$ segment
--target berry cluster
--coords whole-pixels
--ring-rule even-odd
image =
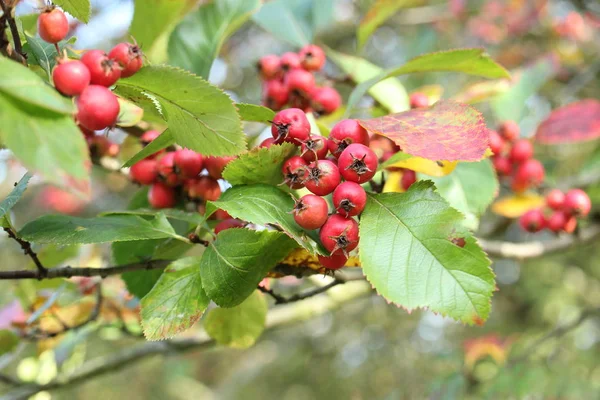
[[[521,216],[519,222],[522,228],[529,232],[538,232],[544,229],[547,229],[555,233],[563,232],[570,233],[574,232],[578,223],[577,218],[584,217],[588,215],[591,209],[591,201],[588,195],[580,189],[572,189],[565,194],[558,189],[554,189],[547,193],[545,200],[546,204],[544,209],[537,209],[531,210]]]
[[[499,126],[497,131],[490,131],[490,148],[494,154],[492,159],[494,167],[499,177],[503,177],[509,181],[513,191],[519,193],[539,186],[543,183],[545,175],[545,171],[541,162],[533,158],[534,149],[531,141],[524,139],[519,139],[520,132],[519,127],[514,121],[505,121]]]
[[[312,44],[302,48],[299,53],[286,52],[280,58],[276,55],[268,55],[261,58],[257,64],[260,75],[263,80],[263,104],[274,110],[280,110],[288,106],[306,111],[310,110],[323,115],[332,113],[340,106],[342,101],[340,95],[334,88],[327,86],[318,86],[313,73],[322,69],[326,61],[325,53],[320,47]]]
[[[375,175],[378,165],[378,158],[368,146],[370,140],[368,132],[354,120],[343,120],[334,126],[328,138],[310,133],[310,125],[303,110],[291,108],[279,112],[274,118],[271,130],[273,138],[265,141],[261,145],[268,146],[274,143],[289,142],[301,147],[301,155],[292,156],[283,165],[284,182],[292,189],[307,188],[313,194],[307,194],[296,201],[293,211],[295,221],[303,228],[310,230],[320,229],[320,238],[323,245],[330,253],[328,257],[318,256],[322,265],[330,269],[340,269],[347,261],[348,253],[358,246],[358,222],[353,218],[362,212],[366,204],[367,196],[361,184],[368,182]],[[335,213],[330,216],[328,203],[323,197],[331,194]]]

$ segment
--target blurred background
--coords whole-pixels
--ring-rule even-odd
[[[483,327],[468,327],[425,311],[406,312],[375,296],[363,296],[309,321],[265,332],[255,346],[246,350],[216,348],[173,355],[150,357],[117,372],[92,379],[74,387],[36,394],[35,399],[284,399],[455,399],[471,398],[585,399],[600,398],[600,313],[593,313],[565,333],[556,327],[576,321],[583,311],[600,309],[600,248],[597,241],[528,261],[492,260],[498,286],[489,320]],[[494,93],[474,106],[483,112],[490,127],[508,118],[518,121],[524,138],[532,136],[540,122],[555,108],[583,98],[600,98],[600,3],[596,1],[512,0],[462,0],[454,1],[427,1],[416,7],[399,11],[372,35],[361,56],[386,69],[423,53],[461,47],[483,47],[518,80],[508,91]],[[56,376],[57,367],[77,369],[85,359],[126,350],[142,339],[124,334],[118,326],[80,332],[58,343],[22,345],[17,359],[0,358],[0,367],[26,380],[43,384]],[[95,167],[91,203],[35,180],[14,210],[13,222],[17,227],[41,214],[58,212],[88,216],[104,211],[126,208],[139,189],[120,174]],[[210,72],[210,81],[226,90],[235,100],[260,104],[261,86],[254,64],[263,55],[295,50],[250,21],[227,41]],[[564,188],[584,185],[595,203],[600,202],[600,152],[596,141],[582,145],[536,148],[536,155],[547,167],[548,185]],[[131,0],[93,0],[93,16],[88,25],[73,23],[76,49],[100,48],[107,50],[125,38],[135,10]],[[0,287],[0,328],[5,328],[18,319],[24,305],[60,290],[63,305],[77,297],[77,282],[1,282]],[[374,2],[366,0],[336,0],[331,22],[319,33],[317,42],[344,53],[356,54],[356,25]],[[400,78],[409,92],[429,84],[443,89],[442,98],[453,97],[480,80],[460,74],[427,73]],[[482,219],[479,235],[507,241],[552,240],[550,233],[524,234],[513,221],[489,213]],[[49,263],[100,266],[110,258],[109,247],[83,246],[48,250]],[[7,153],[0,153],[0,196],[5,197],[24,172]],[[26,262],[18,247],[3,236],[0,245],[1,269],[11,269]],[[106,280],[105,290],[135,310],[136,304],[117,277]],[[22,16],[34,12],[38,3],[24,0],[17,10]],[[273,284],[285,291],[300,284],[293,277]],[[356,115],[370,114],[373,100],[363,99]],[[327,76],[344,77],[344,73],[329,61],[326,67]],[[124,146],[125,134],[112,131],[107,138]],[[335,85],[346,99],[352,87],[341,82]],[[249,136],[261,136],[262,126],[248,126]],[[0,383],[0,394],[9,387]]]

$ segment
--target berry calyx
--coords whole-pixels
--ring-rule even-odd
[[[223,172],[226,166],[237,157],[233,156],[227,156],[217,157],[211,156],[213,157],[208,157],[204,159],[204,167],[207,169],[210,176],[215,179],[223,179]]]
[[[300,58],[297,53],[290,52],[286,52],[281,56],[280,61],[280,67],[282,71],[286,73],[293,70],[297,69],[301,67],[301,63]]]
[[[189,198],[194,200],[198,200],[202,199],[206,201],[214,201],[218,200],[221,194],[221,189],[219,184],[217,180],[209,176],[202,176],[196,179],[189,180],[184,183],[184,188]]]
[[[175,152],[174,153],[173,163],[177,173],[183,178],[186,179],[193,178],[199,175],[203,168],[203,159],[202,155],[192,150],[188,149],[183,149]]]
[[[109,58],[107,54],[100,50],[89,50],[82,56],[81,61],[89,69],[91,80],[91,84],[95,85],[99,85],[107,87],[112,86],[121,76],[121,68],[117,62]]]
[[[291,189],[299,189],[304,187],[304,183],[307,175],[307,170],[308,164],[302,157],[298,156],[293,156],[284,162],[282,167],[282,171],[284,178],[284,183],[288,185]]]
[[[324,159],[328,152],[328,147],[327,140],[323,137],[319,135],[309,135],[308,139],[302,142],[301,147],[301,155],[304,160],[308,162],[314,161],[318,159]]]
[[[564,201],[564,210],[572,214],[580,217],[584,217],[588,215],[591,209],[591,201],[589,197],[583,190],[579,189],[572,189],[566,193]]]
[[[515,142],[511,148],[509,157],[512,162],[518,164],[522,163],[532,158],[534,150],[531,141],[522,139]]]
[[[520,217],[519,222],[521,226],[525,231],[533,233],[541,231],[545,227],[546,221],[544,215],[540,209],[534,209],[527,212]]]
[[[305,45],[300,51],[299,56],[302,68],[308,71],[317,71],[322,69],[326,61],[326,57],[324,51],[320,47],[313,44]]]
[[[416,181],[417,180],[416,173],[415,171],[407,169],[406,168],[403,172],[401,179],[401,186],[404,190],[408,190]]]
[[[553,210],[560,210],[563,208],[565,200],[565,194],[559,189],[553,189],[546,195],[545,199],[546,205]]]
[[[263,79],[268,81],[276,78],[280,76],[281,72],[281,61],[279,57],[275,55],[267,55],[259,59],[257,63],[257,68],[262,78]]]
[[[76,99],[77,109],[78,107],[77,119],[78,123],[84,127],[91,130],[101,130],[114,125],[116,123],[120,110],[120,106],[116,96],[110,90],[103,86],[95,85],[89,85]]]
[[[129,77],[135,74],[143,65],[143,53],[137,44],[125,43],[119,43],[108,54],[109,58],[118,62],[121,68],[121,77]]]
[[[90,83],[90,73],[86,66],[79,60],[72,60],[64,59],[59,61],[58,65],[53,69],[52,76],[55,88],[61,93],[67,96],[78,96]]]
[[[320,238],[323,245],[330,253],[330,255],[340,254],[341,253],[347,256],[347,253],[358,247],[359,235],[358,224],[353,218],[346,218],[338,214],[332,214],[327,220],[320,231]]]
[[[150,187],[148,194],[148,200],[150,204],[153,208],[173,208],[176,204],[176,197],[174,189],[170,187],[163,183],[157,182]]]
[[[337,212],[345,217],[355,216],[361,213],[364,209],[366,205],[367,197],[365,190],[358,184],[354,182],[346,181],[337,186],[333,193],[332,200],[333,198],[333,204]]]
[[[369,181],[374,176],[377,171],[378,160],[374,152],[369,148],[362,144],[355,143],[348,146],[342,153],[339,158],[338,163],[340,173],[344,179],[350,181],[358,183],[364,183]]]
[[[492,152],[497,156],[501,154],[505,146],[505,143],[503,138],[496,131],[490,130],[489,133],[489,146]]]
[[[317,160],[308,165],[306,179],[304,183],[305,187],[314,194],[320,196],[324,196],[333,192],[338,185],[340,184],[341,180],[340,172],[335,163],[329,160]]]
[[[155,182],[158,176],[157,162],[152,159],[144,159],[134,164],[130,169],[130,176],[134,181],[144,185],[149,185]]]
[[[420,108],[424,108],[429,106],[429,99],[427,95],[421,92],[415,92],[410,95],[409,100],[410,107],[411,109]]]
[[[320,228],[328,220],[328,205],[326,200],[321,197],[312,194],[308,194],[297,200],[293,209],[294,219],[298,225],[307,230],[312,230]]]
[[[319,87],[314,89],[310,96],[311,102],[310,104],[314,111],[321,115],[327,115],[332,113],[340,107],[342,103],[342,99],[340,95],[337,90],[331,87]]]
[[[520,127],[516,122],[508,120],[510,121],[503,121],[498,128],[498,132],[503,139],[509,142],[516,140],[520,135]]]
[[[273,119],[272,123],[271,132],[273,137],[278,144],[284,141],[300,145],[302,141],[306,141],[308,139],[310,132],[310,124],[304,112],[297,108],[291,108],[278,112]]]
[[[348,119],[338,122],[332,129],[329,138],[329,149],[332,155],[333,155],[337,158],[350,144],[359,143],[368,146],[369,144],[369,134],[356,120]]]
[[[39,15],[37,23],[39,36],[45,41],[49,43],[55,44],[61,41],[67,36],[69,29],[69,23],[64,13],[59,9],[52,7],[48,7],[43,13]]]
[[[341,252],[335,254],[331,256],[324,256],[318,255],[318,259],[321,265],[326,268],[332,270],[336,270],[341,268],[347,263],[348,257]]]
[[[237,219],[229,218],[231,219],[227,219],[223,220],[216,225],[214,229],[214,233],[217,234],[225,230],[235,228],[243,228],[247,225],[246,224],[245,222],[238,219]]]

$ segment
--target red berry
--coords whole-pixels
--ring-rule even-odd
[[[210,219],[222,220],[231,219],[232,219],[232,216],[226,211],[222,209],[218,209],[211,215]]]
[[[342,101],[341,97],[337,90],[331,87],[319,87],[314,89],[310,95],[311,103],[311,107],[318,113],[322,115],[327,115],[332,113],[338,109],[341,105]]]
[[[302,158],[308,162],[314,161],[318,159],[325,159],[328,151],[328,146],[327,139],[319,135],[310,135],[308,139],[302,142],[301,149],[302,153],[301,154]]]
[[[304,184],[307,189],[313,193],[320,196],[324,196],[333,192],[336,187],[340,184],[341,180],[340,172],[334,162],[327,160],[319,160],[310,163],[307,170],[308,172]]]
[[[369,148],[362,144],[355,143],[348,146],[341,154],[338,161],[338,165],[340,173],[345,180],[361,183],[367,182],[377,173],[378,159],[374,152]]]
[[[120,106],[116,96],[109,90],[105,87],[97,85],[89,85],[81,94],[76,100],[78,110],[77,117],[77,121],[84,127],[91,130],[101,130],[112,126],[116,123],[120,110]]]
[[[295,203],[294,210],[293,208],[294,219],[299,226],[305,229],[310,230],[318,229],[327,221],[328,215],[328,205],[326,200],[321,197],[311,194],[307,194]]]
[[[509,142],[516,140],[520,135],[520,130],[519,126],[516,122],[512,121],[503,121],[498,128],[498,132],[503,139]]]
[[[295,108],[291,108],[278,112],[273,119],[271,130],[272,135],[276,140],[278,144],[284,141],[296,144],[299,144],[308,139],[310,132],[310,124],[305,114],[302,110]]]
[[[261,76],[265,80],[271,80],[276,78],[280,75],[281,71],[281,61],[279,57],[275,55],[266,55],[259,60],[257,64],[257,68]]]
[[[216,225],[214,229],[214,233],[217,234],[222,231],[233,228],[243,228],[247,225],[246,224],[245,222],[238,219],[237,219],[229,218],[231,219],[226,219],[220,222]]]
[[[184,185],[184,189],[190,198],[196,200],[202,199],[206,201],[214,201],[218,200],[221,194],[221,189],[219,184],[217,180],[211,177],[207,176],[202,176],[196,179],[186,181]]]
[[[288,102],[289,98],[289,91],[287,86],[284,82],[277,80],[266,81],[263,87],[263,103],[265,106],[274,110],[279,110],[285,106]]]
[[[283,72],[286,72],[297,69],[301,67],[300,58],[297,53],[290,52],[286,52],[281,56],[280,61],[280,67]]]
[[[358,183],[348,181],[342,183],[337,186],[333,193],[332,200],[333,198],[333,204],[337,212],[338,213],[346,217],[356,216],[362,212],[366,206],[367,196],[365,191]]]
[[[339,269],[345,265],[348,259],[346,255],[340,252],[330,256],[324,256],[318,255],[318,259],[321,265],[328,269],[335,270]]]
[[[277,143],[276,142],[274,138],[267,138],[260,143],[258,147],[269,148],[273,145]]]
[[[407,169],[404,169],[403,172],[401,179],[401,186],[404,190],[408,190],[416,181],[417,180],[416,173],[415,171]]]
[[[108,87],[114,84],[121,76],[121,69],[117,62],[109,58],[107,54],[100,50],[89,50],[82,56],[81,61],[89,70],[91,78],[91,84]]]
[[[510,175],[512,168],[512,164],[509,159],[509,158],[501,155],[497,155],[492,158],[494,168],[499,176],[505,176]]]
[[[343,150],[349,145],[353,143],[359,143],[368,146],[369,144],[369,134],[356,120],[350,119],[339,121],[332,129],[329,138],[329,150],[335,157],[339,157]]]
[[[312,93],[315,88],[315,79],[313,74],[309,72],[302,69],[296,69],[287,73],[285,77],[285,82],[290,92],[296,95],[299,95],[303,97],[308,97],[309,94]]]
[[[511,148],[509,157],[512,162],[518,164],[522,163],[532,158],[533,154],[533,146],[531,142],[527,140],[523,139],[515,142]]]
[[[136,44],[126,43],[119,43],[109,52],[108,56],[112,59],[118,62],[122,69],[121,73],[121,77],[129,77],[135,74],[143,66],[143,55],[140,48]]]
[[[295,189],[299,189],[304,187],[304,183],[306,178],[308,164],[302,157],[298,156],[293,156],[284,162],[282,168],[282,172],[284,176],[284,181],[290,188]]]
[[[157,182],[152,184],[148,193],[148,200],[150,204],[153,208],[173,208],[176,204],[176,197],[174,189],[160,182]]]
[[[317,71],[322,69],[326,61],[326,57],[324,51],[318,46],[311,44],[305,46],[300,50],[299,55],[301,61],[301,65],[305,70],[310,71]]]
[[[60,60],[58,64],[54,69],[52,75],[54,85],[58,91],[67,96],[75,96],[80,94],[90,83],[90,73],[86,66],[81,62],[77,60]]]
[[[357,222],[351,218],[346,218],[338,214],[332,214],[327,220],[320,230],[320,238],[323,245],[332,255],[343,253],[345,255],[357,247],[359,239],[359,231]]]
[[[175,167],[174,158],[175,160],[175,152],[167,152],[159,159],[157,163],[157,167],[158,173],[165,183],[170,186],[175,186],[179,185],[182,181],[181,177],[179,176]]]
[[[496,131],[490,130],[489,131],[489,146],[492,152],[497,156],[501,154],[505,146],[505,144],[504,140]]]
[[[545,196],[546,205],[550,208],[554,210],[558,210],[562,209],[565,201],[565,194],[561,190],[557,189],[553,189]]]
[[[576,217],[574,216],[570,216],[567,220],[563,228],[563,231],[570,234],[574,232],[576,228],[578,223]]]
[[[204,166],[208,171],[209,175],[215,179],[221,179],[223,178],[222,174],[225,168],[229,162],[233,161],[237,157],[233,156],[223,156],[221,157],[208,157],[204,159]]]
[[[182,149],[174,152],[174,164],[176,171],[182,178],[186,179],[193,178],[200,174],[203,168],[203,159],[202,155],[192,150],[188,149]]]
[[[583,190],[579,189],[572,189],[566,193],[564,201],[564,209],[568,212],[572,214],[580,217],[584,217],[588,215],[591,209],[591,201],[589,197]]]
[[[411,94],[409,99],[410,107],[410,108],[414,109],[415,108],[424,108],[429,106],[429,99],[427,95],[423,93],[420,92],[416,92]]]
[[[159,136],[160,136],[160,132],[159,132],[155,130],[146,131],[146,132],[140,136],[140,141],[141,143],[144,147],[154,140]],[[165,152],[165,148],[147,157],[148,158],[154,158],[159,155]]]
[[[544,215],[540,209],[534,209],[527,212],[520,217],[519,222],[521,226],[525,231],[534,233],[542,230],[545,226],[546,221]]]
[[[546,227],[551,231],[557,233],[563,230],[567,224],[568,220],[572,217],[566,211],[559,210],[552,213],[546,222]]]
[[[67,36],[69,29],[69,23],[64,13],[60,10],[56,8],[49,8],[39,15],[37,23],[38,25],[38,33],[43,40],[49,43],[55,44],[61,41]]]
[[[515,192],[521,192],[531,187],[539,186],[544,180],[545,173],[543,165],[537,160],[533,159],[529,159],[520,165],[515,172],[512,187]]]
[[[157,162],[152,159],[144,159],[134,164],[130,169],[130,175],[133,180],[141,184],[145,185],[149,185],[155,182],[158,176]]]

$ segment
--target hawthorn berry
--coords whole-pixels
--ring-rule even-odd
[[[322,196],[332,193],[341,181],[340,171],[335,163],[329,160],[316,160],[308,165],[306,178],[304,184],[307,189],[314,194]]]
[[[408,169],[404,169],[403,172],[401,179],[401,186],[404,190],[408,190],[412,184],[416,182],[417,179],[415,171]]]
[[[327,220],[320,230],[320,239],[323,245],[330,253],[330,255],[340,254],[341,253],[347,256],[347,253],[358,247],[359,235],[358,223],[353,218],[346,218],[338,214],[332,214]]]
[[[520,135],[520,130],[519,126],[516,122],[508,120],[510,121],[505,121],[498,126],[498,132],[503,139],[509,142],[512,142],[517,139]]]
[[[328,146],[327,139],[319,135],[309,135],[308,139],[302,142],[301,147],[301,155],[304,160],[308,162],[314,161],[318,159],[323,159],[326,157],[328,150]]]
[[[543,182],[545,174],[543,165],[538,160],[530,159],[519,165],[513,177],[512,188],[515,192],[521,192],[529,188],[539,186]]]
[[[279,144],[284,141],[300,145],[301,141],[305,141],[308,139],[310,132],[310,124],[304,112],[297,108],[291,108],[278,112],[273,118],[271,130],[272,135]]]
[[[544,215],[540,209],[535,209],[528,211],[520,217],[519,222],[521,226],[525,231],[533,233],[541,231],[545,227],[546,221]]]
[[[148,195],[148,200],[150,204],[153,208],[173,208],[176,204],[176,197],[174,189],[161,182],[157,182],[152,184],[149,190]]]
[[[282,167],[282,171],[284,178],[284,183],[288,185],[291,189],[299,189],[304,187],[305,180],[306,178],[308,165],[306,161],[302,157],[298,156],[293,156],[284,162]]]
[[[366,206],[367,196],[365,191],[358,183],[348,181],[340,184],[334,190],[332,198],[334,207],[338,213],[346,217],[356,216],[362,212]]]
[[[272,80],[266,82],[263,87],[263,103],[265,106],[274,110],[279,110],[285,106],[289,99],[289,91],[287,86],[284,82],[277,80]]]
[[[100,50],[89,50],[81,58],[81,62],[87,67],[90,73],[91,80],[91,84],[109,87],[113,85],[121,76],[121,68],[117,62],[109,58],[107,54]]]
[[[339,121],[332,129],[329,136],[329,150],[336,158],[340,156],[344,149],[353,143],[359,143],[368,146],[369,144],[369,137],[368,133],[356,120],[350,119]]]
[[[144,132],[140,137],[140,142],[144,147],[157,138],[161,133],[155,130],[151,130]],[[146,157],[147,158],[154,158],[161,154],[162,154],[166,151],[163,149],[153,154]]]
[[[292,94],[303,97],[308,97],[309,94],[312,93],[316,86],[315,81],[314,75],[306,70],[300,69],[296,69],[287,73],[285,77],[285,83],[288,89]]]
[[[295,202],[295,205],[293,211],[294,219],[299,226],[308,230],[312,230],[320,228],[328,220],[328,205],[326,200],[321,197],[311,194],[307,194]]]
[[[103,86],[95,85],[89,85],[76,99],[76,104],[78,109],[77,120],[83,127],[92,130],[101,130],[112,126],[116,123],[120,110],[120,106],[116,96],[110,90]]]
[[[553,189],[546,195],[545,200],[546,204],[550,209],[555,210],[559,210],[563,208],[565,200],[565,194],[559,189]]]
[[[108,55],[110,59],[117,61],[122,69],[121,72],[121,77],[129,77],[135,74],[143,65],[143,55],[141,50],[137,44],[125,43],[119,43],[110,51]]]
[[[566,193],[564,201],[564,209],[568,212],[572,214],[580,217],[584,217],[588,215],[591,209],[591,201],[589,197],[583,190],[579,189],[572,189]]]
[[[342,252],[340,252],[330,256],[324,256],[318,255],[318,259],[321,265],[326,268],[332,270],[336,270],[341,268],[347,263],[348,257]]]
[[[233,217],[226,211],[222,209],[218,209],[211,215],[210,219],[221,220],[232,219]]]
[[[182,150],[175,151],[173,161],[176,171],[182,178],[186,179],[193,178],[199,175],[203,168],[203,159],[202,155],[192,150],[188,149],[180,149]]]
[[[310,95],[311,102],[310,104],[314,111],[322,115],[327,115],[332,113],[340,107],[342,103],[341,97],[337,90],[331,87],[316,87]]]
[[[196,179],[189,180],[184,183],[184,188],[189,198],[196,200],[202,199],[208,201],[214,201],[218,200],[221,194],[221,189],[219,184],[217,180],[209,176],[202,176]]]
[[[267,138],[260,143],[258,147],[269,148],[273,145],[277,143],[276,142],[274,138]]]
[[[510,151],[509,157],[512,162],[518,164],[522,163],[532,158],[534,152],[532,143],[528,140],[522,139],[516,141],[513,145]]]
[[[62,59],[54,69],[52,73],[52,78],[56,89],[61,93],[67,96],[75,96],[80,94],[90,83],[90,73],[86,66],[79,60],[69,60]]]
[[[348,146],[341,154],[338,161],[338,165],[340,173],[345,180],[352,181],[358,183],[364,183],[369,181],[374,176],[377,171],[378,159],[374,152],[366,146],[358,143],[355,143]]]
[[[69,24],[66,16],[61,10],[53,7],[48,7],[45,11],[40,14],[37,21],[38,33],[43,40],[49,43],[55,44],[61,41],[67,36],[69,29]]]
[[[134,181],[144,185],[149,185],[156,181],[158,177],[158,173],[157,164],[156,160],[152,159],[144,159],[134,164],[130,169],[130,176]]]
[[[326,61],[326,57],[324,51],[320,47],[313,44],[305,45],[300,51],[299,56],[302,68],[308,71],[317,71],[322,69]]]
[[[158,173],[166,185],[171,186],[175,186],[179,185],[182,181],[181,177],[178,174],[176,169],[174,160],[175,158],[175,152],[167,152],[159,159],[157,163],[157,167]]]
[[[300,58],[297,53],[290,52],[286,52],[281,56],[280,61],[280,67],[283,72],[288,72],[297,69],[301,68],[301,62]]]
[[[213,157],[208,157],[204,159],[204,166],[208,171],[209,175],[215,179],[223,179],[223,172],[226,166],[237,157],[233,156],[225,156],[217,157],[211,156]]]
[[[501,154],[505,146],[505,143],[503,138],[497,132],[493,130],[489,130],[489,146],[492,152],[497,156]]]
[[[497,155],[492,158],[493,166],[496,171],[498,176],[506,176],[510,175],[512,168],[512,164],[509,158],[501,155]]]
[[[247,225],[246,224],[245,222],[238,219],[235,219],[231,218],[229,219],[225,219],[220,222],[216,225],[214,229],[214,233],[217,234],[225,230],[235,228],[243,228]]]
[[[427,95],[421,92],[415,92],[410,95],[409,100],[410,107],[411,109],[420,108],[424,108],[429,106],[429,99]]]
[[[566,212],[561,210],[557,210],[552,213],[548,218],[546,222],[546,227],[551,231],[557,233],[563,230],[567,224],[567,223],[572,216]]]
[[[275,55],[266,55],[261,58],[257,63],[257,68],[260,74],[263,79],[268,81],[279,77],[281,70],[281,61],[279,57]]]

